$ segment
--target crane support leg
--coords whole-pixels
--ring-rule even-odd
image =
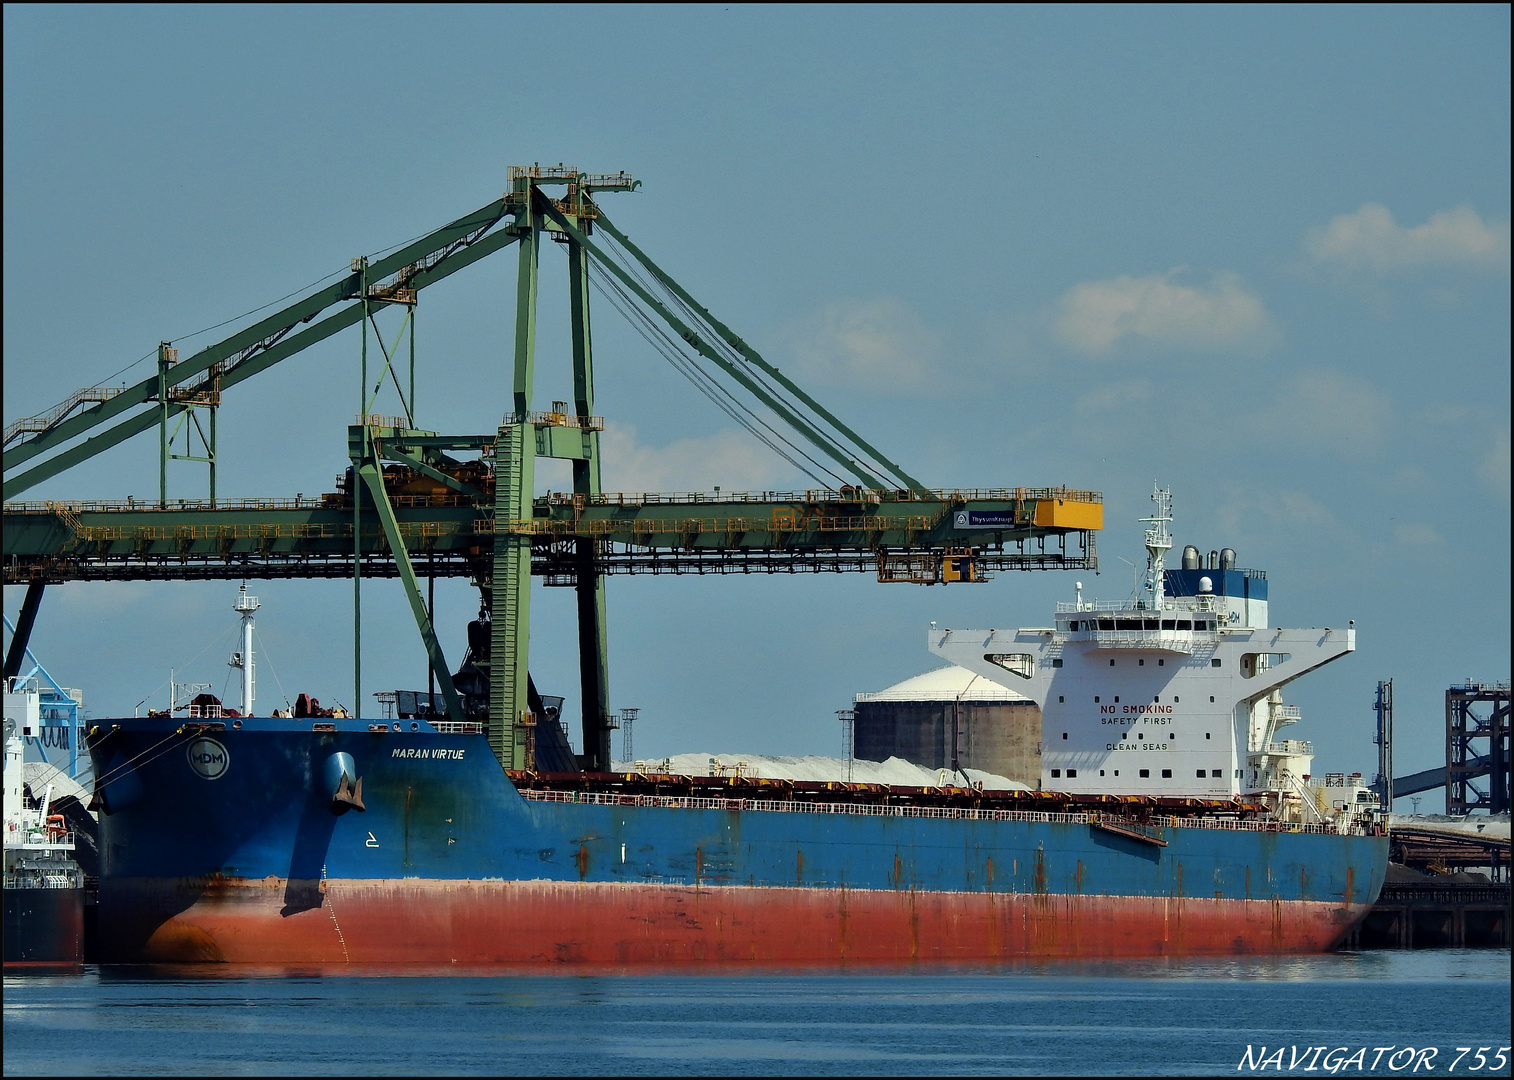
[[[449,717],[457,723],[465,719],[462,704],[453,684],[448,666],[437,638],[395,517],[384,488],[382,472],[371,458],[361,466],[359,473],[372,494],[375,507],[388,542],[425,646],[431,667],[441,688]]]
[[[28,585],[9,648],[4,658],[3,677],[7,681],[18,676],[21,668],[46,584],[45,580],[33,579]]]
[[[579,539],[575,545],[577,572],[576,586],[584,769],[591,771],[607,771],[611,764],[605,589],[604,580],[595,567],[595,542],[591,539]],[[589,307],[589,285],[586,254],[580,245],[571,241],[568,246],[575,408],[581,420],[584,458],[572,460],[575,503],[587,503],[600,493],[599,433],[586,425],[594,407],[593,373]]]
[[[605,590],[603,577],[596,572],[594,565],[594,541],[580,539],[576,543],[578,555],[577,601],[584,752],[583,768],[588,771],[609,771],[611,763],[611,729],[609,724],[607,655],[605,628]]]
[[[530,712],[528,665],[531,540],[529,535],[510,531],[510,522],[530,519],[534,438],[528,438],[529,425],[517,423],[501,426],[496,447],[495,530],[490,599],[490,710],[489,741],[504,768],[523,769],[531,767],[535,716]]]

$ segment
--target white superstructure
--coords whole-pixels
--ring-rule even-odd
[[[1266,573],[1236,567],[1232,550],[1210,551],[1207,561],[1193,545],[1184,550],[1181,570],[1165,568],[1171,495],[1159,487],[1146,539],[1149,556],[1147,584],[1137,597],[1117,603],[1083,600],[1080,582],[1076,601],[1058,604],[1052,625],[1011,630],[930,629],[929,650],[957,665],[1012,688],[1039,702],[1042,713],[1042,788],[1067,792],[1218,797],[1261,791],[1276,792],[1280,810],[1293,806],[1306,820],[1322,800],[1306,782],[1313,750],[1308,742],[1280,737],[1280,729],[1298,720],[1298,708],[1283,704],[1280,689],[1295,678],[1355,650],[1355,628],[1282,629],[1269,626]]]
[[[35,687],[14,679],[4,692],[4,865],[5,887],[76,888],[82,886],[82,877],[70,854],[74,849],[74,839],[61,816],[50,814],[53,786],[48,783],[40,799],[29,800],[25,793],[24,742],[41,730],[41,695]]]

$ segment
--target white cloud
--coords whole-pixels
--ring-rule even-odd
[[[1374,457],[1382,449],[1392,421],[1392,407],[1387,395],[1363,379],[1325,369],[1300,375],[1279,393],[1275,402],[1259,419],[1257,436],[1286,446],[1356,458]]]
[[[1342,525],[1328,507],[1303,492],[1293,491],[1249,491],[1231,496],[1217,511],[1216,518],[1220,533],[1231,544],[1266,537],[1271,542],[1281,533],[1293,532],[1312,535],[1335,535]]]
[[[1166,273],[1139,277],[1121,276],[1110,280],[1078,284],[1061,297],[1054,329],[1063,342],[1075,350],[1092,355],[1107,353],[1122,339],[1131,338],[1188,350],[1260,351],[1270,342],[1271,326],[1259,296],[1245,288],[1236,274],[1229,272],[1215,273],[1207,283],[1188,283],[1186,271],[1179,268]]]
[[[602,484],[604,490],[622,492],[659,492],[712,491],[717,484],[726,492],[814,486],[807,478],[795,475],[793,468],[743,431],[722,431],[710,436],[681,439],[659,448],[640,444],[634,426],[609,423],[601,436]]]
[[[794,354],[810,375],[823,382],[855,386],[882,391],[916,391],[931,385],[931,374],[942,352],[940,339],[902,302],[891,297],[867,301],[845,300],[828,303],[803,326],[793,341]]]
[[[1479,463],[1478,472],[1485,484],[1507,501],[1510,497],[1511,473],[1511,436],[1510,429],[1506,427],[1494,435],[1491,444]]]
[[[1437,546],[1444,543],[1443,538],[1433,526],[1424,522],[1417,522],[1394,527],[1394,534],[1399,541],[1405,545],[1422,547]]]
[[[1353,213],[1336,216],[1325,226],[1312,229],[1305,242],[1309,252],[1317,261],[1346,270],[1362,270],[1382,274],[1428,267],[1461,267],[1508,274],[1510,269],[1510,221],[1506,218],[1484,219],[1467,206],[1433,213],[1424,224],[1408,228],[1398,225],[1387,207],[1369,202]]]

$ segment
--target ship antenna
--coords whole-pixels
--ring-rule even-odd
[[[1145,543],[1148,553],[1148,587],[1152,594],[1154,610],[1161,611],[1164,607],[1164,567],[1165,553],[1172,548],[1171,534],[1167,526],[1172,520],[1172,503],[1170,489],[1159,488],[1155,483],[1152,498],[1156,508],[1151,516],[1139,520],[1150,525],[1146,532]]]

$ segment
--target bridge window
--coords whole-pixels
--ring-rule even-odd
[[[1189,630],[1193,629],[1191,620],[1177,620],[1177,630]]]
[[[1175,620],[1162,620],[1161,625],[1161,630],[1176,630],[1176,624]]]

